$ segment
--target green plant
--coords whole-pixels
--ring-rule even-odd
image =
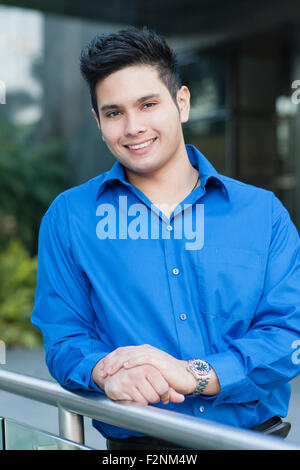
[[[29,126],[16,126],[0,118],[0,247],[5,247],[8,239],[12,237],[18,237],[32,254],[36,252],[37,244],[37,234],[42,216],[56,195],[70,186],[69,175],[63,160],[64,147],[62,141],[53,139],[40,143],[33,143],[33,128]]]
[[[0,253],[0,339],[5,342],[7,347],[15,346],[36,347],[42,345],[42,339],[39,330],[30,323],[30,316],[33,308],[36,282],[37,264],[37,257],[31,257],[19,239],[11,239],[8,244],[7,248]]]

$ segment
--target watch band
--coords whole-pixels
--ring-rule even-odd
[[[196,387],[196,388],[193,393],[186,395],[191,397],[193,396],[196,396],[202,393],[205,389],[209,382],[210,377],[205,379],[200,379]]]

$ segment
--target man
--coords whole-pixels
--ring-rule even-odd
[[[43,333],[47,364],[52,375],[65,387],[102,392],[113,400],[153,405],[243,428],[253,428],[277,416],[286,416],[290,394],[289,381],[299,373],[299,364],[293,359],[300,330],[300,246],[298,233],[285,208],[272,192],[243,183],[219,174],[196,148],[185,144],[182,129],[189,116],[190,96],[188,88],[181,85],[175,56],[161,37],[147,30],[130,29],[106,36],[96,36],[81,53],[81,71],[89,86],[95,119],[103,139],[117,160],[111,170],[61,194],[53,202],[43,218],[40,231],[37,288],[32,321]],[[107,439],[109,449],[148,448],[164,448],[164,444],[130,431],[95,421],[94,425]]]

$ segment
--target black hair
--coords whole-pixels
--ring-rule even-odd
[[[131,28],[106,35],[102,34],[96,35],[87,46],[82,49],[80,57],[80,69],[83,77],[88,84],[90,92],[93,108],[99,118],[99,113],[97,103],[95,89],[97,84],[102,80],[111,74],[128,66],[139,65],[153,65],[157,70],[160,78],[168,89],[177,107],[177,91],[181,86],[181,82],[176,55],[161,36],[155,32],[144,27],[140,30],[136,28]]]

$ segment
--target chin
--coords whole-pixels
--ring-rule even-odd
[[[145,161],[140,160],[137,165],[136,163],[138,162],[131,162],[125,161],[127,162],[120,162],[128,169],[126,170],[132,171],[132,172],[141,174],[150,173],[160,168],[161,165],[158,164],[153,162],[144,160]]]

